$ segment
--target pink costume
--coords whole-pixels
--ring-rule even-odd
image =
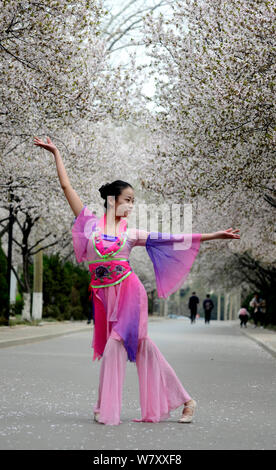
[[[148,300],[145,288],[130,266],[129,257],[131,250],[136,246],[145,246],[154,267],[158,296],[165,298],[180,288],[187,277],[200,247],[201,233],[175,235],[156,232],[149,232],[127,228],[127,220],[121,219],[118,237],[111,237],[103,234],[106,218],[106,214],[99,220],[85,205],[79,215],[75,219],[72,229],[73,244],[77,262],[88,261],[91,278],[89,289],[94,307],[94,316],[95,322],[92,346],[94,350],[93,360],[102,358],[97,402],[94,407],[94,412],[99,413],[99,421],[104,424],[117,425],[121,423],[120,418],[123,385],[127,360],[136,363],[138,373],[141,411],[141,419],[133,421],[157,422],[170,417],[170,411],[180,406],[191,398],[184,388],[173,370],[154,343],[148,336],[147,330],[148,314]]]
[[[247,312],[246,308],[241,308],[239,311],[239,315],[248,315],[248,310]]]

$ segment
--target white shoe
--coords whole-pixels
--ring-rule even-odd
[[[182,417],[177,421],[180,423],[190,423],[192,420],[195,413],[195,409],[197,405],[196,401],[195,400],[191,400],[193,401],[189,404],[184,406],[183,413],[186,407],[192,410],[194,412],[190,414],[182,414]]]
[[[101,413],[97,412],[99,413],[94,413],[94,421],[99,422],[99,414]]]

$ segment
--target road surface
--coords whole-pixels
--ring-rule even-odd
[[[276,360],[259,345],[241,333],[238,322],[212,322],[206,326],[201,319],[191,326],[188,319],[159,319],[149,323],[149,335],[173,368],[189,393],[199,403],[193,423],[179,424],[177,420],[181,413],[182,406],[171,413],[171,418],[160,423],[133,423],[131,419],[140,417],[139,393],[136,365],[128,362],[124,387],[121,419],[123,423],[118,426],[106,426],[94,422],[92,418],[92,407],[96,400],[99,374],[100,362],[93,362],[91,345],[92,333],[90,326],[84,331],[39,342],[14,346],[0,350],[1,383],[0,428],[0,449],[56,449],[139,450],[242,449],[276,449],[276,409],[275,404]]]

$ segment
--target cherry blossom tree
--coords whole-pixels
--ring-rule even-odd
[[[274,140],[275,124],[275,14],[273,1],[206,1],[174,2],[171,6],[172,12],[170,20],[161,15],[155,22],[149,13],[145,22],[146,41],[152,62],[152,73],[156,78],[156,94],[154,98],[157,111],[152,126],[160,135],[165,134],[166,146],[156,147],[155,153],[163,163],[164,190],[166,194],[205,195],[211,192],[223,191],[226,183],[232,188],[232,193],[243,188],[249,195],[257,193],[261,196],[275,188],[275,144]],[[154,169],[146,187],[155,187]]]
[[[234,258],[250,250],[250,256],[261,264],[270,263],[275,247],[274,217],[275,185],[275,105],[274,100],[275,78],[274,9],[271,1],[197,1],[176,2],[133,0],[125,1],[126,8],[114,11],[110,2],[55,0],[45,2],[9,0],[1,3],[1,59],[2,107],[0,113],[0,189],[1,193],[0,228],[3,237],[7,232],[7,212],[12,205],[16,218],[14,229],[15,250],[14,259],[18,264],[22,258],[26,268],[39,243],[46,252],[59,251],[64,258],[74,260],[70,230],[74,218],[59,185],[54,160],[48,152],[33,147],[33,135],[45,138],[48,134],[59,148],[72,185],[83,201],[100,216],[103,210],[98,188],[104,183],[122,178],[134,185],[137,203],[166,203],[193,204],[193,232],[209,232],[219,230],[227,225],[241,230],[241,241],[204,243],[192,273],[207,281],[212,271],[211,279],[220,288],[235,287],[236,281],[230,269],[224,271],[224,258],[234,265]],[[130,46],[146,47],[151,64],[138,65],[135,54],[129,54],[129,63],[115,66],[114,56]],[[133,254],[136,269],[149,291],[155,286],[153,272],[138,248]],[[144,81],[153,77],[157,87],[152,99],[142,93]],[[160,7],[163,14],[155,16]]]
[[[148,12],[144,25],[145,39],[151,64],[143,68],[155,79],[156,92],[153,97],[154,113],[146,113],[141,109],[146,130],[152,135],[149,144],[142,150],[145,161],[145,174],[142,180],[143,187],[161,194],[164,200],[193,204],[194,231],[205,232],[216,230],[225,224],[240,228],[241,238],[238,243],[231,242],[222,247],[220,241],[205,245],[201,251],[202,261],[207,253],[211,253],[207,271],[200,262],[200,270],[205,279],[212,269],[219,285],[220,280],[216,270],[224,253],[242,253],[249,249],[254,259],[269,263],[275,258],[275,218],[273,204],[275,193],[275,14],[273,2],[267,1],[196,1],[174,2],[168,15],[160,15],[156,20]],[[235,285],[229,270],[224,277],[224,284],[228,281]]]
[[[132,79],[119,67],[113,68],[107,59],[106,44],[100,33],[100,20],[104,14],[99,1],[84,1],[54,0],[50,2],[18,1],[2,1],[1,16],[1,61],[2,105],[0,120],[0,141],[1,157],[0,184],[2,205],[0,218],[2,236],[6,233],[8,224],[7,211],[12,209],[15,220],[13,240],[18,249],[14,254],[14,262],[19,262],[18,257],[23,257],[24,272],[26,276],[24,287],[29,292],[28,265],[38,243],[44,240],[41,250],[55,246],[63,252],[69,242],[64,239],[64,234],[68,233],[69,209],[66,214],[62,189],[58,186],[55,166],[49,155],[35,150],[33,144],[33,135],[50,135],[68,157],[68,170],[72,175],[72,183],[77,186],[79,173],[75,172],[76,160],[82,169],[82,188],[91,188],[91,173],[86,171],[90,163],[87,153],[88,147],[76,146],[73,152],[77,136],[93,134],[92,127],[109,117],[118,120],[126,117],[129,100],[126,90],[130,87]],[[96,168],[96,155],[92,149],[91,156]],[[91,145],[90,139],[85,138],[85,144]]]
[[[168,0],[123,0],[119,2],[104,0],[105,13],[106,13],[105,21],[102,22],[103,27],[102,32],[106,38],[108,46],[108,51],[114,55],[118,55],[117,51],[131,47],[137,48],[138,45],[144,47],[145,43],[144,41],[142,25],[146,14],[149,12],[154,15],[156,11],[162,11],[163,7],[167,8],[167,6],[172,2]]]

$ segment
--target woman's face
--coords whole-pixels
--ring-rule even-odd
[[[132,188],[130,187],[126,187],[122,192],[118,198],[115,205],[116,216],[127,217],[129,216],[133,208],[134,202],[134,192]]]
[[[120,195],[115,202],[115,215],[118,217],[128,217],[130,214],[134,204],[134,192],[132,188],[128,187],[123,189]],[[111,201],[109,202],[113,205]]]

